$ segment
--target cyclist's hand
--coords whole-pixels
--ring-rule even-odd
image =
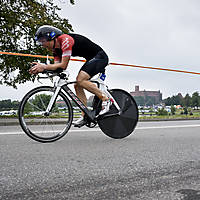
[[[45,66],[46,65],[42,64],[35,62],[34,62],[30,64],[32,65],[32,66],[30,70],[29,71],[30,74],[37,74],[44,71],[45,67]]]

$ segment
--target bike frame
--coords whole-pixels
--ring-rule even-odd
[[[54,82],[54,87],[55,91],[52,97],[51,98],[45,113],[47,114],[45,115],[49,115],[56,99],[61,89],[65,91],[65,92],[76,104],[85,114],[89,119],[91,121],[95,121],[96,116],[95,115],[95,111],[90,111],[72,91],[68,86],[69,84],[73,84],[77,82],[76,81],[72,82],[68,82],[66,79],[61,76]],[[115,100],[107,89],[107,87],[104,82],[105,76],[101,76],[103,75],[101,73],[98,78],[90,81],[97,84],[98,88],[103,92],[110,98],[113,99],[113,103],[119,112],[115,114],[117,115],[121,113],[121,110],[119,106]]]

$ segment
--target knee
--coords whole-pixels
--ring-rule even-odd
[[[83,89],[82,85],[82,81],[77,79],[75,84],[74,85],[75,90],[78,90]]]
[[[75,90],[78,90],[79,87],[77,83],[75,83],[74,86]]]
[[[83,80],[78,77],[77,76],[75,87],[83,87],[84,83],[83,84],[84,80]]]

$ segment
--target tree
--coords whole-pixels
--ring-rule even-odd
[[[70,0],[71,4],[74,4],[75,3],[74,0]]]
[[[163,100],[163,102],[164,102],[166,106],[177,105],[183,105],[184,101],[183,97],[179,94],[177,95],[173,95],[172,97],[168,97],[168,98]]]
[[[189,94],[186,94],[185,98],[184,96],[183,105],[186,107],[190,107],[191,105],[191,98]]]
[[[11,101],[11,99],[6,99],[8,100],[1,100],[0,103],[0,111],[13,109],[16,110],[17,110],[19,105],[19,101]]]
[[[11,99],[6,99],[8,100],[4,100],[0,101],[0,110],[7,110],[12,108],[12,106]]]
[[[59,7],[54,5],[52,0],[41,1],[37,0],[33,0],[29,1],[25,0],[0,0],[0,41],[1,51],[15,52],[19,53],[42,54],[47,54],[46,50],[35,46],[34,43],[34,35],[38,27],[45,24],[49,24],[57,27],[61,29],[64,33],[68,33],[70,29],[72,31],[72,27],[68,22],[68,20],[60,17],[57,13],[60,9]],[[29,75],[28,70],[30,67],[30,62],[34,61],[34,59],[29,57],[11,56],[4,55],[0,55],[0,84],[4,84],[11,85],[16,88],[16,83],[22,83],[28,80],[32,80],[33,81],[35,77]],[[73,5],[74,1],[69,0]]]
[[[188,115],[188,108],[186,107],[184,107],[183,112],[184,110],[183,114]]]
[[[191,99],[192,103],[192,107],[197,107],[197,110],[200,105],[200,97],[198,92],[194,92],[192,95],[192,101]]]
[[[171,106],[171,114],[174,115],[175,115],[176,109],[172,104]]]
[[[172,105],[171,102],[171,98],[169,96],[168,98],[163,100],[163,102],[164,102],[166,106],[168,106]]]

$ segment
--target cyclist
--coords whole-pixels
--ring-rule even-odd
[[[55,27],[47,25],[42,25],[44,26],[39,27],[35,35],[35,39],[36,43],[53,52],[54,60],[54,64],[46,64],[48,65],[37,63],[38,62],[33,62],[34,65],[29,71],[30,74],[36,74],[44,71],[45,70],[55,70],[58,68],[66,69],[68,65],[71,56],[77,56],[82,57],[86,59],[86,61],[78,73],[76,80],[77,82],[74,87],[77,95],[84,104],[87,105],[87,99],[84,90],[85,89],[99,97],[102,101],[102,111],[98,114],[103,114],[108,112],[109,108],[112,103],[111,99],[109,99],[106,95],[101,92],[95,84],[90,82],[90,78],[99,73],[105,71],[105,68],[108,64],[108,57],[102,48],[87,38],[81,35],[77,34],[65,34],[59,29]],[[82,117],[74,123],[75,126],[83,126],[86,122],[84,118],[84,113],[82,113]]]

